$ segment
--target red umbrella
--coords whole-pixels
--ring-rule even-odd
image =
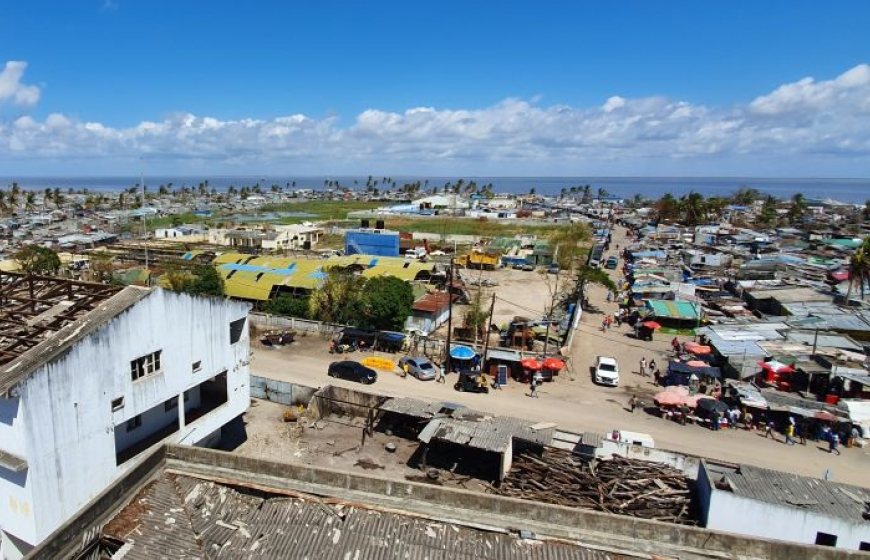
[[[519,361],[524,369],[536,371],[541,369],[542,365],[539,361],[534,358],[526,358]]]
[[[661,328],[661,326],[658,322],[654,321],[646,321],[642,323],[644,327],[655,330]]]
[[[654,395],[653,399],[656,404],[660,406],[677,406],[683,403],[686,396],[677,392],[669,391],[663,391]]]
[[[549,370],[558,371],[564,368],[566,364],[561,360],[553,357],[549,357],[543,360],[543,368]]]
[[[701,345],[697,343],[693,342],[686,342],[683,346],[685,351],[694,354],[699,355],[703,355],[710,354],[712,350],[710,346]]]
[[[783,373],[792,373],[795,371],[793,367],[781,362],[775,360],[769,361],[759,361],[758,363],[762,369],[776,374]]]

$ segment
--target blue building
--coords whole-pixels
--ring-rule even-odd
[[[381,229],[359,229],[357,230],[347,230],[345,237],[345,255],[361,254],[379,256],[386,256],[395,257],[399,256],[400,248],[400,241],[399,232]]]

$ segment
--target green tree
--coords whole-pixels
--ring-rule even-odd
[[[777,208],[777,200],[769,194],[765,199],[760,212],[758,222],[766,226],[771,226],[775,225],[778,219]]]
[[[269,301],[264,304],[264,310],[268,313],[279,315],[290,316],[304,319],[309,317],[309,299],[306,297],[302,297],[287,295],[281,295]]]
[[[338,267],[332,267],[325,271],[325,277],[320,285],[312,291],[309,301],[309,314],[311,318],[328,323],[349,324],[355,323],[363,316],[364,308],[362,295],[366,279],[348,270]]]
[[[732,197],[733,202],[739,205],[750,206],[757,200],[760,198],[760,194],[758,190],[747,187],[741,187]]]
[[[188,280],[185,285],[183,291],[192,295],[215,296],[224,296],[224,280],[215,267],[208,265],[197,265],[193,271],[193,277]]]
[[[568,271],[572,269],[574,261],[580,254],[585,252],[584,244],[590,241],[591,237],[591,232],[589,226],[584,223],[572,223],[571,225],[557,229],[548,239],[549,245],[553,252],[555,265],[556,263],[561,270]]]
[[[52,275],[57,274],[61,266],[61,262],[57,254],[50,249],[36,245],[26,245],[17,252],[13,256],[23,271],[29,274],[47,274]]]
[[[616,291],[617,286],[604,269],[583,265],[577,271],[576,278],[577,280],[576,287],[580,294],[584,294],[588,284],[599,284],[612,291]]]
[[[666,193],[655,203],[656,212],[658,221],[668,221],[678,219],[680,212],[679,203],[671,193]]]
[[[380,330],[402,330],[406,319],[410,314],[414,298],[412,289],[409,283],[394,276],[375,276],[366,282],[363,294],[364,322],[363,326]]]
[[[870,281],[870,237],[866,237],[863,241],[862,245],[858,247],[850,258],[848,266],[849,277],[846,298],[847,305],[854,287],[858,285],[863,300],[865,294],[866,286]]]
[[[682,216],[682,221],[689,226],[695,226],[706,222],[707,215],[706,203],[702,194],[692,191],[687,195],[681,197],[679,204]]]
[[[796,193],[792,198],[788,213],[788,219],[791,224],[796,224],[801,221],[807,210],[807,205],[804,196],[800,193]]]

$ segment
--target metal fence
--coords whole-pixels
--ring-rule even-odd
[[[315,388],[299,385],[289,382],[276,380],[258,376],[250,375],[250,389],[251,397],[261,399],[267,400],[287,405],[307,404],[316,392]]]

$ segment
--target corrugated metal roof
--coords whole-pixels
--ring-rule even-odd
[[[676,301],[666,300],[648,300],[646,303],[647,307],[652,311],[652,315],[658,318],[667,318],[674,319],[695,320],[698,318],[698,306],[692,302],[675,300]]]
[[[531,428],[535,423],[517,418],[498,416],[500,417],[485,416],[467,409],[461,409],[454,412],[451,417],[435,418],[419,433],[419,439],[428,443],[432,438],[487,451],[503,453],[514,438],[542,445],[548,445],[552,442],[555,426],[536,430]]]
[[[806,510],[855,522],[864,523],[863,514],[870,500],[870,489],[854,486],[741,464],[740,467],[725,474],[732,492],[736,495],[773,504]],[[714,476],[719,473],[714,469]]]
[[[403,280],[410,281],[427,272],[431,272],[434,265],[400,258],[365,255],[338,256],[327,259],[293,258],[262,256],[253,256],[240,253],[225,253],[215,258],[213,264],[224,279],[226,294],[232,297],[263,301],[268,299],[275,285],[310,290],[316,288],[323,278],[323,270],[335,266],[343,267],[356,266],[362,269],[362,275],[368,278],[385,275],[394,276]]]
[[[186,476],[165,474],[148,485],[104,527],[103,534],[131,543],[124,560],[200,558],[247,559],[252,557],[289,559],[370,560],[536,559],[547,560],[595,560],[611,558],[609,554],[566,542],[527,541],[508,534],[492,532],[395,513],[357,507],[349,504],[326,504],[314,497],[307,499],[283,496],[260,491],[248,493],[237,488]]]

